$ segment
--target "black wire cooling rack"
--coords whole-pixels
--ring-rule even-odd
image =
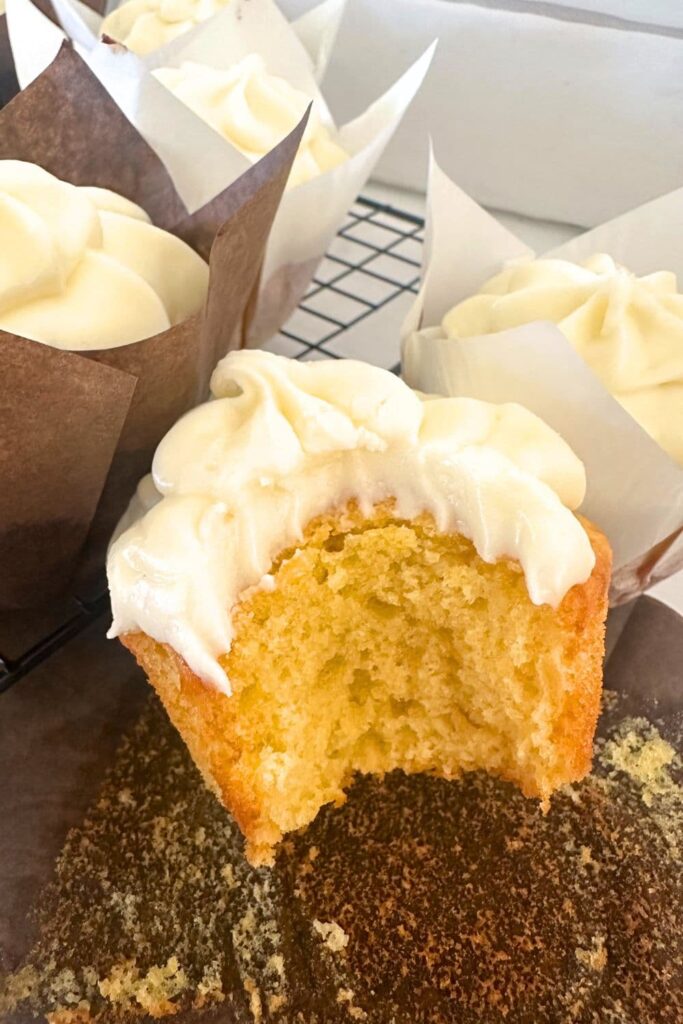
[[[394,371],[399,368],[399,341],[396,329],[381,331],[376,316],[392,304],[409,302],[418,284],[424,224],[419,217],[361,196],[350,210],[345,223],[331,246],[299,308],[281,331],[267,346],[272,351],[302,360],[328,358],[360,358]],[[0,614],[0,694],[107,611],[109,598],[102,583],[94,592],[73,597],[38,612],[13,612]]]
[[[393,370],[399,366],[399,339],[397,330],[383,334],[372,330],[372,323],[367,324],[369,331],[360,330],[364,322],[392,303],[410,300],[418,285],[424,223],[418,216],[360,197],[349,212],[347,220],[332,244],[299,308],[279,334],[267,347],[274,351],[297,359],[332,358],[360,358]]]

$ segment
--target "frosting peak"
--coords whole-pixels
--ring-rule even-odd
[[[363,511],[392,497],[400,519],[430,511],[442,531],[464,533],[488,562],[508,555],[522,563],[532,601],[557,605],[570,587],[587,579],[595,558],[585,532],[570,510],[581,502],[585,488],[584,467],[561,438],[531,413],[515,404],[497,406],[469,399],[422,399],[389,372],[354,361],[299,363],[256,350],[230,353],[216,368],[211,383],[213,400],[187,414],[168,433],[155,454],[151,479],[143,481],[107,561],[114,619],[110,636],[141,628],[158,641],[170,643],[199,675],[229,693],[229,686],[218,660],[232,642],[230,611],[245,590],[264,581],[277,554],[300,540],[309,521],[354,499]]]
[[[151,224],[144,210],[115,193],[99,188],[76,187],[55,177],[37,165],[18,161],[0,161],[0,228],[6,255],[0,273],[0,329],[55,347],[72,350],[101,349],[128,344],[158,333],[200,310],[208,288],[208,268],[205,262],[181,240]]]
[[[262,57],[252,53],[228,69],[220,69],[189,61],[184,62],[178,67],[157,68],[153,73],[173,94],[231,143],[251,161],[255,162],[272,149],[298,124],[309,103],[309,97],[283,79],[269,73]],[[333,139],[328,128],[323,124],[314,105],[288,181],[288,187],[299,185],[340,164],[347,159],[347,154]]]
[[[496,332],[537,320],[550,320],[557,325],[610,392],[672,457],[683,465],[683,295],[678,293],[676,275],[662,270],[639,278],[605,254],[596,254],[581,264],[553,258],[511,262],[502,272],[485,283],[477,294],[450,309],[442,323],[447,334],[462,338]]]
[[[111,37],[139,55],[145,55],[159,48],[220,11],[231,0],[127,0],[104,18],[100,28],[100,33]]]

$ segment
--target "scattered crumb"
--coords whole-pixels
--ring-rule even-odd
[[[657,825],[674,853],[680,856],[683,833],[683,790],[673,772],[679,773],[683,765],[671,744],[664,740],[652,724],[643,718],[627,718],[620,725],[613,736],[599,747],[599,761],[606,770],[612,784],[618,783],[620,775],[626,776],[636,789],[644,806],[650,811],[650,820]]]
[[[46,1013],[46,1019],[49,1024],[89,1024],[91,1019],[90,1012],[90,1004],[86,1001],[81,1001],[76,1008],[70,1009],[63,1008],[53,1013]]]
[[[281,954],[273,954],[268,959],[266,966],[266,972],[276,976],[282,981],[285,981],[285,968],[284,959]]]
[[[607,964],[607,953],[604,942],[604,936],[598,936],[593,938],[591,946],[588,950],[580,947],[575,950],[576,959],[583,965],[590,969],[591,971],[600,972],[604,970]]]
[[[206,965],[200,981],[197,986],[194,1004],[195,1008],[200,1008],[207,1004],[224,1002],[225,994],[223,990],[222,971],[222,958],[216,958]]]
[[[579,846],[579,857],[581,866],[585,868],[590,868],[596,873],[600,871],[601,867],[600,863],[593,858],[591,847],[584,845]]]
[[[27,964],[9,976],[0,990],[0,1013],[8,1013],[16,1006],[26,1003],[31,1003],[36,992],[40,987],[41,975],[36,967],[32,964]]]
[[[243,982],[245,990],[249,995],[249,1009],[255,1024],[260,1024],[262,1017],[262,1002],[260,993],[253,979],[246,977]]]
[[[137,1004],[155,1018],[174,1012],[174,999],[188,988],[188,979],[175,957],[171,957],[163,967],[157,966],[149,968],[143,976],[134,961],[114,966],[108,977],[99,981],[98,986],[101,995],[110,1002],[128,1008]]]
[[[122,964],[115,964],[108,976],[98,981],[97,986],[102,996],[112,1003],[130,1003],[135,984],[139,976],[139,971],[132,961]]]
[[[348,1014],[351,1019],[358,1020],[365,1020],[368,1016],[362,1009],[354,1004],[355,994],[352,989],[344,988],[338,989],[336,1000],[338,1004],[345,1005]]]
[[[227,884],[229,889],[235,888],[238,884],[236,880],[234,868],[232,864],[225,864],[220,872],[221,876]]]
[[[652,805],[656,797],[666,797],[677,790],[667,769],[675,763],[676,753],[672,746],[664,740],[647,721],[641,719],[627,721],[616,737],[605,745],[602,754],[603,762],[626,774],[642,788],[642,800],[648,807]]]
[[[349,941],[349,937],[337,923],[333,922],[322,922],[316,919],[313,922],[313,927],[329,950],[335,953],[340,952],[345,949]]]
[[[605,711],[609,711],[617,707],[620,699],[618,692],[605,688],[602,692],[601,702],[602,710]]]
[[[268,1007],[269,1013],[273,1014],[284,1008],[287,1001],[284,995],[278,994],[280,995],[270,995],[268,998]]]

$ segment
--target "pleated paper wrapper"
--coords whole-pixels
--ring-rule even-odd
[[[452,182],[432,157],[429,182],[427,233],[420,290],[403,326],[403,373],[409,385],[424,391],[454,395],[466,395],[493,402],[515,401],[531,409],[561,434],[586,465],[588,488],[581,511],[605,531],[614,550],[614,571],[610,597],[613,605],[624,603],[683,568],[683,470],[614,399],[556,326],[541,322],[467,340],[448,339],[439,324],[452,306],[474,293],[509,260],[536,255]],[[659,270],[674,271],[683,283],[683,244],[679,227],[683,220],[683,188],[648,203],[582,235],[544,255],[578,261],[604,251],[639,276]]]
[[[305,294],[317,267],[420,86],[429,67],[434,45],[415,63],[386,92],[357,117],[337,130],[319,86],[318,77],[328,60],[339,14],[338,5],[308,14],[310,30],[302,35],[315,54],[314,59],[273,0],[233,0],[218,14],[142,60],[121,47],[99,42],[69,0],[53,0],[55,9],[78,50],[112,96],[167,166],[178,190],[190,211],[227,186],[250,165],[246,157],[157,81],[152,70],[191,61],[226,69],[250,54],[262,55],[269,73],[282,77],[312,100],[320,118],[349,156],[340,166],[285,191],[267,247],[257,306],[249,329],[248,344],[257,345],[277,332]],[[8,0],[11,41],[20,84],[25,87],[53,56],[61,41],[58,29],[26,0]],[[378,63],[381,59],[381,43],[378,39]]]
[[[66,43],[47,70],[0,112],[0,158],[32,161],[69,183],[110,188],[142,206],[156,225],[181,237],[210,262],[209,291],[203,312],[150,338],[113,349],[73,353],[0,331],[0,370],[3,382],[0,410],[0,608],[32,606],[101,569],[107,541],[139,478],[148,470],[155,447],[177,418],[206,397],[211,369],[228,350],[244,343],[268,236],[306,120],[274,150],[206,204],[189,214],[166,168],[81,60]]]

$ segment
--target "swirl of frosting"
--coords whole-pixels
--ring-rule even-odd
[[[464,533],[488,563],[507,556],[520,562],[532,601],[557,606],[571,586],[586,581],[594,566],[594,555],[583,527],[571,511],[582,502],[586,485],[583,466],[564,441],[532,413],[515,404],[495,405],[465,398],[421,398],[390,372],[354,361],[300,363],[260,351],[232,352],[217,365],[211,384],[214,399],[187,414],[168,433],[156,450],[151,477],[144,478],[109,552],[108,573],[114,618],[111,637],[138,629],[171,646],[210,684],[229,693],[229,683],[217,659],[231,647],[231,610],[247,588],[273,583],[268,574],[275,556],[300,540],[309,521],[354,499],[363,511],[391,497],[398,517],[408,519],[429,511],[441,531]]]
[[[662,270],[639,278],[605,254],[597,254],[580,264],[554,258],[512,262],[499,274],[485,283],[477,294],[461,302],[446,314],[442,326],[449,336],[463,338],[492,333],[538,320],[554,321],[611,394],[676,461],[683,466],[683,296],[677,290],[676,275]]]
[[[153,73],[170,91],[246,156],[251,162],[255,162],[277,145],[298,124],[310,101],[306,95],[283,79],[269,73],[262,58],[253,53],[228,69],[218,69],[194,62],[184,62],[177,68],[159,68]],[[286,187],[299,185],[339,165],[349,157],[332,137],[329,130],[321,121],[314,105]]]
[[[0,277],[0,329],[58,348],[71,350],[104,349],[128,344],[156,334],[198,312],[204,301],[208,286],[208,268],[205,262],[181,240],[151,224],[144,210],[113,192],[99,188],[77,187],[62,181],[35,164],[8,160],[0,161],[0,225],[6,254]]]
[[[220,11],[228,4],[231,0],[128,0],[104,17],[99,32],[123,44],[130,50],[140,55],[145,55],[159,48]]]

